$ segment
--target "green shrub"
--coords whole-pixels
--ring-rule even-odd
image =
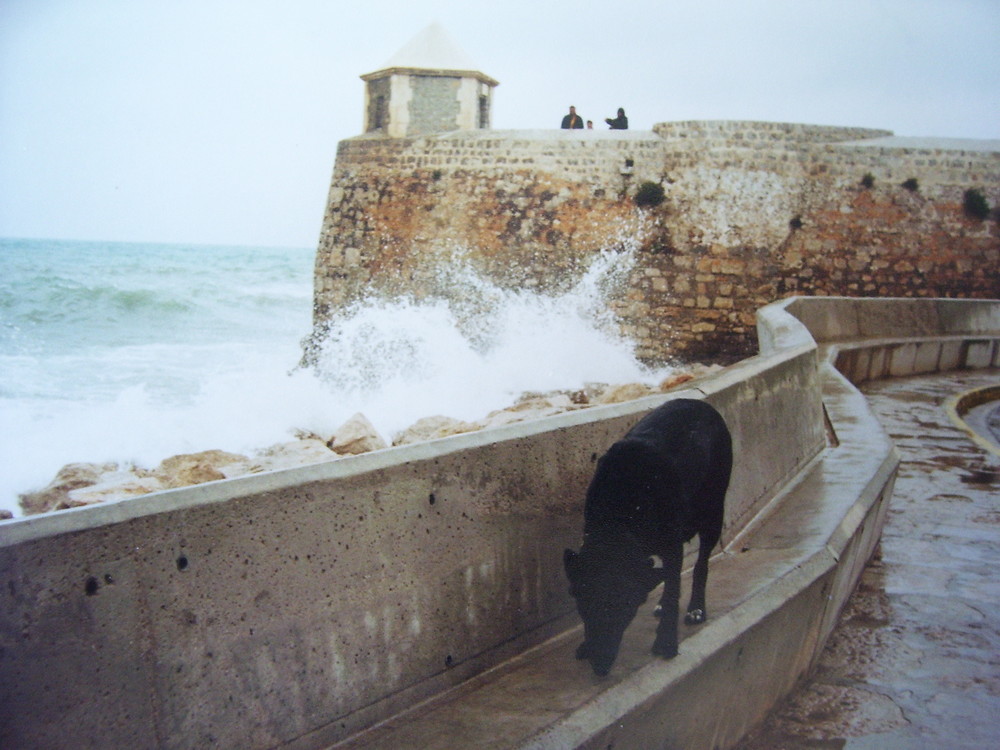
[[[917,192],[919,189],[919,184],[917,178],[910,178],[902,183],[902,187],[912,192]]]
[[[990,213],[990,209],[987,200],[980,190],[973,188],[965,191],[963,201],[963,208],[966,215],[973,219],[982,220],[986,219]]]
[[[634,198],[636,205],[643,207],[653,207],[661,204],[665,199],[665,190],[661,184],[649,181],[645,181],[638,188]]]
[[[875,180],[874,176],[870,173],[866,173],[861,179],[860,183],[864,188],[869,189],[874,186]]]

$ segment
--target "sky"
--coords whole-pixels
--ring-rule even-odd
[[[361,134],[364,90],[359,75],[377,70],[430,23],[439,23],[484,73],[500,81],[493,100],[494,129],[556,128],[570,104],[597,124],[623,106],[634,130],[673,120],[759,120],[884,128],[903,136],[1000,139],[1000,0],[506,0],[494,3],[442,0],[0,0],[0,236],[180,243],[312,247],[317,243],[338,141]]]

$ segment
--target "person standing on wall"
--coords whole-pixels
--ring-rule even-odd
[[[583,129],[584,125],[583,120],[580,116],[576,114],[575,106],[569,106],[569,113],[562,118],[561,129]]]
[[[605,120],[612,130],[628,130],[628,119],[623,108],[619,108],[617,112],[617,118],[606,118]]]

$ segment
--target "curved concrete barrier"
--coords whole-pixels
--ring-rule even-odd
[[[864,306],[887,302],[798,297],[760,311],[762,353],[671,396],[705,397],[723,413],[733,433],[736,457],[721,555],[714,560],[709,592],[712,621],[688,635],[672,663],[649,658],[653,619],[637,618],[610,679],[597,682],[571,657],[576,619],[562,574],[561,550],[580,541],[583,494],[597,455],[665,397],[654,397],[317,465],[167,492],[125,502],[12,521],[0,526],[0,560],[6,604],[0,611],[0,746],[272,747],[317,748],[343,741],[345,747],[453,746],[459,730],[463,746],[482,741],[496,747],[643,746],[725,747],[743,735],[810,667],[877,541],[897,462],[891,444],[858,394],[830,359],[885,315]],[[994,341],[991,362],[996,363],[996,303],[901,302],[923,337]]]

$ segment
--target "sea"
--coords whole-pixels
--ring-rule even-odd
[[[65,463],[112,462],[151,468],[168,456],[217,448],[248,455],[306,432],[328,436],[356,412],[364,413],[386,439],[425,416],[442,415],[472,421],[515,402],[522,393],[580,388],[589,383],[657,382],[668,370],[652,370],[640,364],[607,311],[606,296],[631,271],[631,253],[617,249],[600,255],[569,290],[554,294],[500,289],[459,263],[445,269],[453,294],[420,300],[409,298],[366,300],[340,311],[323,335],[313,340],[311,365],[303,365],[303,346],[312,332],[313,248],[250,247],[0,238],[0,507],[19,515],[18,494],[45,487]]]

